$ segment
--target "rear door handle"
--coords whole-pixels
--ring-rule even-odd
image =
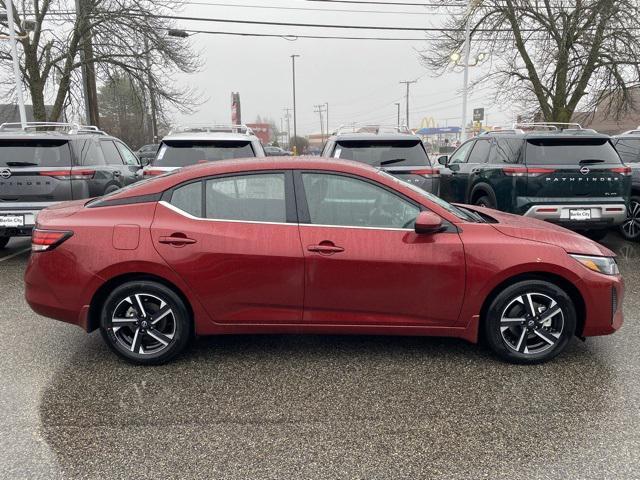
[[[189,244],[194,244],[198,241],[187,237],[177,236],[161,236],[159,239],[159,243],[172,245],[175,246],[183,246]]]
[[[307,247],[307,250],[311,252],[315,252],[326,255],[330,255],[336,253],[344,252],[344,248],[338,246],[332,245],[311,245]]]

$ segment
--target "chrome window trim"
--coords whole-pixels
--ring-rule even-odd
[[[292,226],[311,227],[334,228],[347,228],[352,229],[375,230],[395,231],[414,232],[414,229],[406,228],[378,227],[352,226],[333,225],[313,224],[282,222],[272,222],[260,221],[242,220],[220,219],[214,219],[198,217],[194,216],[163,200],[162,200],[157,203],[185,217],[193,220],[217,222],[245,223],[252,224],[283,225]]]

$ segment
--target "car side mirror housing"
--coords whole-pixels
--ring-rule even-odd
[[[415,222],[414,227],[416,234],[430,234],[437,233],[443,230],[444,226],[441,217],[434,213],[429,211],[423,211],[418,214]]]
[[[151,159],[147,157],[148,158],[139,158],[141,168],[142,167],[144,167],[150,164],[151,160]]]
[[[449,161],[449,156],[447,155],[443,155],[439,157],[438,158],[437,160],[440,165],[447,166],[447,165]]]

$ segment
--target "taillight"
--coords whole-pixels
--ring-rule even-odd
[[[611,172],[620,174],[625,176],[629,176],[632,175],[632,171],[631,167],[626,166],[628,167],[617,167],[610,169]]]
[[[539,168],[510,167],[509,167],[505,167],[501,169],[506,176],[519,177],[537,177],[546,174],[554,173],[555,169]]]
[[[439,169],[435,168],[421,168],[423,169],[418,169],[412,170],[408,173],[412,174],[419,175],[429,178],[439,177],[440,173]]]
[[[164,170],[156,169],[145,169],[143,172],[143,176],[147,177],[160,175],[166,173]]]
[[[95,176],[95,170],[89,169],[79,169],[73,168],[68,170],[46,171],[39,172],[40,175],[53,177],[62,180],[75,180],[90,179]]]
[[[58,246],[73,235],[73,231],[48,230],[35,228],[32,233],[32,238],[31,247],[33,252],[39,252],[51,250]]]

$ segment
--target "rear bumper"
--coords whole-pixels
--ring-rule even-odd
[[[625,203],[611,203],[563,204],[554,204],[532,205],[524,214],[524,216],[555,223],[571,229],[582,229],[605,228],[618,225],[624,222],[627,217],[627,209]],[[576,209],[585,210],[589,210],[590,215],[590,219],[578,220],[571,218],[571,211]]]
[[[23,203],[13,202],[11,203],[4,203],[0,204],[0,216],[7,214],[12,215],[19,215],[24,217],[24,222],[23,226],[17,227],[6,227],[0,226],[0,236],[29,236],[36,222],[38,213],[45,208],[61,202],[51,202]]]

